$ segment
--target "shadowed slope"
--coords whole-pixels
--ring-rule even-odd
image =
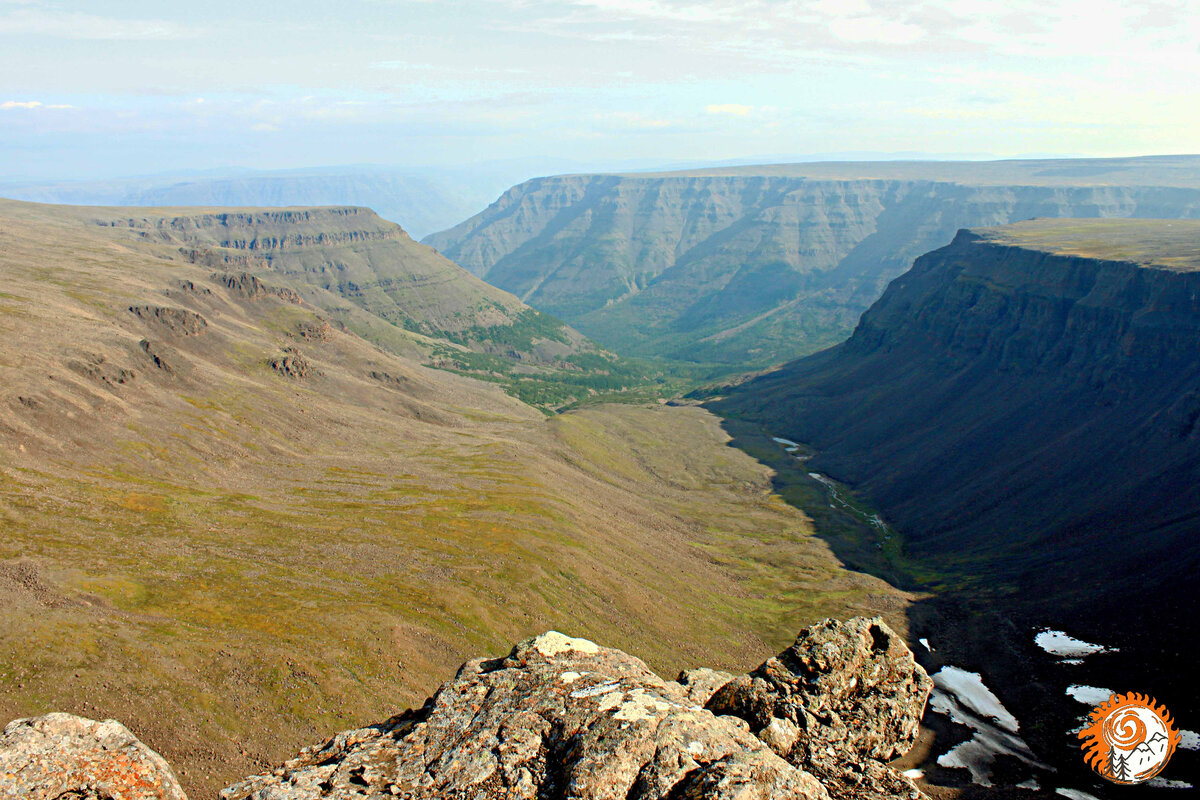
[[[849,341],[747,383],[711,406],[718,412],[756,421],[817,449],[807,467],[861,489],[902,533],[912,569],[945,594],[941,612],[959,625],[959,635],[984,640],[994,632],[974,628],[968,608],[999,614],[1025,630],[1048,624],[1118,646],[1087,679],[1099,685],[1129,681],[1179,707],[1195,701],[1195,689],[1179,679],[1196,657],[1194,603],[1200,556],[1200,261],[1200,222],[1041,221],[959,234],[952,245],[922,256],[865,315]],[[1027,664],[1009,677],[1029,685]],[[1060,687],[1056,697],[1025,698],[1039,703],[1063,702]],[[1033,647],[1023,634],[1016,649]]]

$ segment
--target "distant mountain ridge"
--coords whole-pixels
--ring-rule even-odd
[[[1002,224],[1032,217],[1200,217],[1200,156],[1138,159],[960,162],[823,163],[716,168],[669,173],[569,175],[535,179],[511,188],[486,210],[453,228],[423,239],[478,276],[561,318],[608,347],[623,353],[750,366],[778,363],[836,343],[848,336],[859,316],[918,255],[948,242],[959,228]]]
[[[252,207],[325,206],[353,205],[370,207],[385,218],[403,225],[418,237],[446,227],[479,210],[494,196],[490,190],[472,184],[418,171],[380,167],[349,167],[221,175],[189,175],[135,178],[99,181],[24,183],[0,185],[0,196],[27,201],[75,205]]]

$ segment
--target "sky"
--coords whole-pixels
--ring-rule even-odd
[[[289,0],[285,2],[198,2],[0,0],[0,179],[90,178],[225,168],[273,169],[368,163],[413,167],[541,160],[583,164],[708,161],[830,154],[954,154],[1003,157],[1042,154],[1109,156],[1200,152],[1200,4],[1192,0],[917,0],[713,0],[704,4],[661,0]]]

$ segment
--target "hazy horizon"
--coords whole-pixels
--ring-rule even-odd
[[[0,181],[92,179],[240,168],[265,171],[373,164],[417,169],[519,162],[536,175],[571,163],[586,171],[777,158],[815,160],[857,153],[876,157],[1100,157],[1193,153],[1200,124],[1200,96],[1194,84],[1200,12],[1183,2],[924,2],[910,3],[738,0],[693,4],[659,0],[503,0],[456,2],[348,0],[333,7],[311,2],[240,4],[219,0],[194,8],[131,0],[100,3],[0,0]]]

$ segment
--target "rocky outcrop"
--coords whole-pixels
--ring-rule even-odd
[[[958,228],[1007,223],[1032,217],[1200,217],[1200,159],[1172,160],[1081,161],[1063,162],[794,164],[637,175],[567,175],[533,179],[513,188],[473,218],[424,240],[469,270],[623,354],[672,357],[743,365],[772,365],[834,344],[849,335],[862,312],[921,254],[950,241]]]
[[[99,722],[63,713],[54,713],[39,717],[15,720],[6,726],[0,740],[0,800],[186,800],[186,796],[167,762],[139,741],[129,730],[114,720]]]
[[[676,681],[664,681],[633,656],[553,632],[522,642],[504,658],[471,660],[421,708],[362,729],[342,733],[320,746],[310,748],[269,775],[255,776],[222,791],[222,800],[288,800],[372,798],[615,798],[672,800],[737,798],[918,797],[915,786],[877,761],[909,747],[931,684],[900,639],[880,620],[856,619],[844,624],[828,621],[802,632],[794,646],[746,677],[706,670],[689,670]]]
[[[323,744],[306,749],[272,773],[250,777],[221,791],[221,800],[464,800],[570,798],[581,800],[795,800],[921,798],[915,785],[880,762],[909,749],[932,684],[900,639],[879,619],[856,618],[844,624],[828,619],[801,632],[794,645],[743,677],[706,669],[688,670],[676,681],[664,681],[634,656],[552,631],[520,643],[504,658],[470,660],[422,706],[375,725],[340,733]],[[186,800],[169,766],[116,721],[95,722],[63,713],[9,723],[0,742],[0,799]]]
[[[310,362],[297,352],[289,351],[283,355],[271,358],[268,362],[269,367],[284,376],[295,379],[303,379],[309,377],[314,371]]]
[[[301,296],[293,290],[283,287],[272,286],[261,281],[257,276],[244,272],[240,273],[213,273],[212,279],[226,288],[234,295],[248,299],[257,300],[269,297],[275,297],[292,304],[301,304]]]
[[[852,798],[905,796],[912,788],[907,781],[878,764],[904,754],[916,740],[921,712],[933,685],[900,638],[879,620],[857,618],[844,623],[828,620],[806,630],[791,647],[749,674],[728,680],[709,700],[706,707],[717,714],[738,716],[749,722],[752,731],[782,757],[820,778],[833,796]]]
[[[208,326],[207,320],[201,315],[195,312],[184,309],[147,305],[129,306],[129,311],[140,319],[158,326],[174,335],[185,336],[196,336],[204,333]]]

